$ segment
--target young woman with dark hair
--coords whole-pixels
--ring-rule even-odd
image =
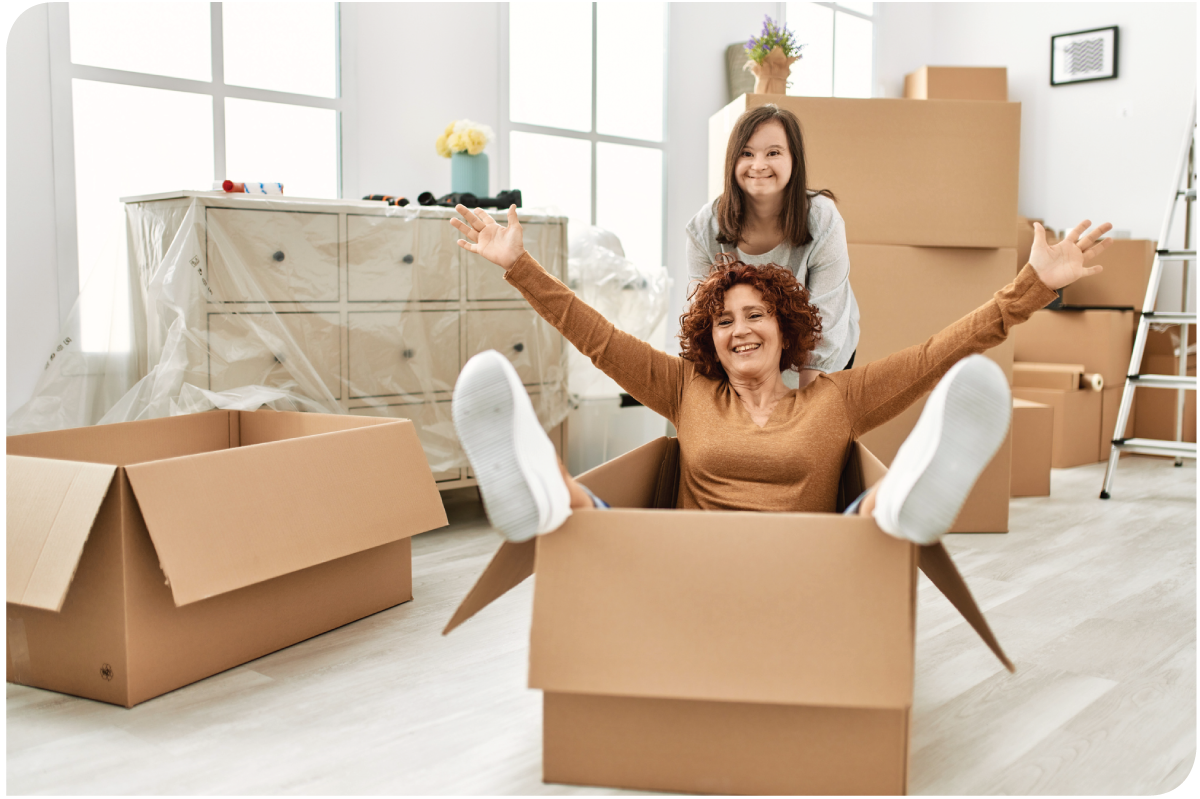
[[[681,322],[682,356],[669,355],[617,328],[539,265],[525,250],[515,207],[510,208],[505,228],[483,211],[457,207],[464,220],[451,222],[466,238],[458,244],[505,269],[505,279],[521,291],[534,310],[635,398],[672,422],[678,430],[680,479],[676,507],[690,509],[783,512],[834,512],[840,475],[855,439],[895,417],[932,389],[923,412],[885,477],[845,511],[872,516],[883,532],[922,544],[932,543],[948,530],[977,478],[1005,437],[1011,415],[1011,395],[1002,369],[979,354],[1005,340],[1010,330],[1056,297],[1056,290],[1102,268],[1086,265],[1109,245],[1107,223],[1090,232],[1086,220],[1051,248],[1038,225],[1029,264],[990,301],[921,344],[858,367],[818,377],[802,389],[788,388],[783,376],[800,368],[819,341],[821,320],[806,290],[786,268],[745,264],[726,256],[698,287]],[[504,356],[489,349],[465,364],[454,391],[452,413],[459,439],[477,477],[490,522],[514,542],[557,529],[574,510],[606,506],[563,470],[515,370]]]
[[[802,133],[798,119],[790,112],[770,104],[746,111],[737,122],[727,144],[722,196],[701,208],[686,228],[689,277],[694,282],[706,278],[720,253],[727,252],[747,264],[777,264],[790,270],[808,291],[822,318],[825,334],[819,347],[812,352],[809,363],[797,374],[789,374],[788,386],[802,388],[819,374],[850,368],[859,338],[859,309],[849,283],[849,263],[844,224],[829,189],[809,189]]]

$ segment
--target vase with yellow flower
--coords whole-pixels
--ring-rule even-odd
[[[435,142],[438,154],[451,160],[451,191],[455,193],[471,193],[479,197],[489,197],[488,159],[483,150],[495,135],[490,127],[467,119],[462,119],[449,124]]]

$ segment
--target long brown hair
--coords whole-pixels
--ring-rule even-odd
[[[761,125],[770,121],[778,121],[783,127],[792,159],[792,173],[785,191],[786,195],[778,221],[786,240],[796,247],[803,246],[813,239],[808,227],[808,218],[811,202],[810,196],[822,195],[837,200],[829,189],[809,190],[807,186],[806,162],[800,123],[794,114],[773,104],[767,104],[744,112],[735,125],[727,144],[723,194],[717,199],[718,242],[736,246],[745,223],[745,197],[736,180],[735,173],[737,161],[750,138]]]

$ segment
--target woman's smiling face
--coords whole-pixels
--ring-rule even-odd
[[[717,357],[729,378],[740,382],[773,378],[780,374],[780,362],[782,351],[782,337],[777,319],[769,310],[759,290],[748,284],[740,283],[728,289],[724,296],[724,312],[713,320],[712,335]]]
[[[738,185],[750,198],[765,199],[782,193],[790,180],[793,164],[792,157],[783,125],[774,119],[761,124],[750,137],[738,158],[735,168],[735,178]]]

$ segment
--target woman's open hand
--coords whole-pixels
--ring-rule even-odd
[[[480,207],[472,211],[460,204],[454,208],[463,218],[462,220],[451,218],[450,223],[465,236],[466,240],[458,240],[459,245],[470,252],[478,254],[507,271],[524,252],[522,229],[519,223],[515,204],[508,209],[507,227],[502,227]]]
[[[1030,262],[1045,285],[1056,290],[1068,285],[1083,277],[1100,273],[1104,267],[1099,265],[1087,266],[1088,262],[1092,261],[1111,244],[1112,240],[1099,238],[1112,229],[1111,223],[1105,223],[1084,235],[1091,224],[1090,220],[1085,220],[1067,233],[1063,240],[1052,246],[1048,245],[1044,228],[1040,223],[1034,222],[1034,240],[1030,256]]]

